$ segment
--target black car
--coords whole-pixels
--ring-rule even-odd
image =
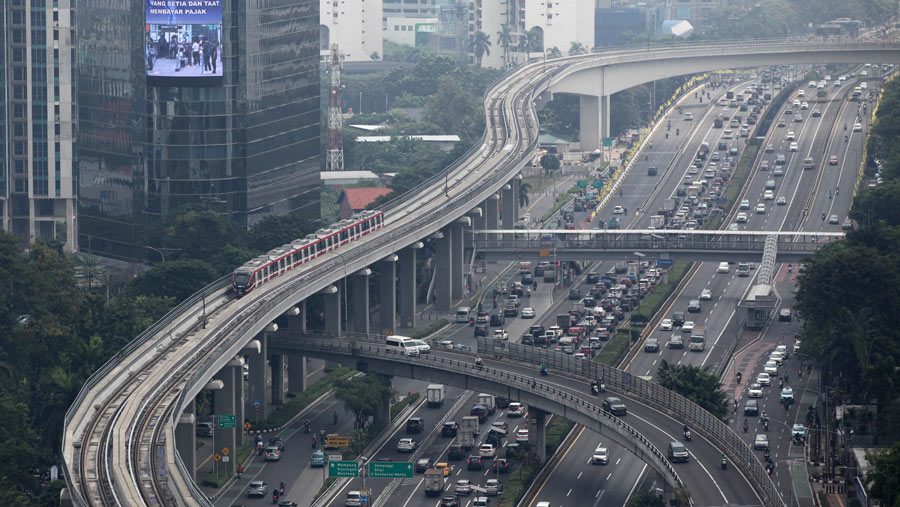
[[[467,470],[471,471],[474,470],[483,470],[484,466],[483,457],[476,455],[470,455],[467,460]]]
[[[489,336],[489,326],[485,324],[477,324],[474,328],[474,337],[483,336]]]
[[[791,309],[783,308],[779,311],[779,319],[777,320],[784,322],[790,322],[792,319]]]
[[[593,284],[598,283],[600,280],[600,274],[596,272],[588,272],[586,276],[586,283]]]
[[[673,326],[682,326],[684,323],[684,313],[682,312],[674,312],[672,315],[671,319],[673,322]]]
[[[441,432],[442,437],[456,437],[458,430],[458,423],[454,421],[449,421],[444,423],[442,427]]]
[[[416,461],[415,468],[415,473],[423,473],[427,470],[433,467],[434,463],[431,458],[422,458]]]
[[[507,398],[498,396],[496,397],[495,398],[495,407],[499,409],[504,409],[508,407],[510,402]]]
[[[419,417],[413,417],[407,420],[406,429],[406,433],[420,433],[424,430],[425,424],[423,419]]]
[[[668,342],[668,348],[673,349],[684,349],[684,342],[683,337],[679,334],[672,334]]]
[[[509,473],[509,464],[508,459],[502,458],[498,458],[500,459],[495,459],[493,463],[492,468],[495,473]]]
[[[603,410],[611,413],[616,416],[625,415],[627,414],[627,410],[626,406],[622,400],[618,398],[614,397],[608,397],[603,400],[602,405]]]
[[[579,289],[571,289],[569,293],[568,299],[571,300],[578,300],[582,297],[581,293]]]
[[[491,313],[490,320],[490,325],[495,327],[500,326],[500,327],[504,326],[505,322],[505,318],[503,312],[499,310],[495,310],[495,311]]]
[[[507,460],[514,458],[518,454],[519,448],[519,444],[515,442],[510,442],[504,447],[505,455]]]
[[[446,496],[440,501],[439,507],[460,507],[459,499],[455,496]]]
[[[534,278],[531,274],[527,274],[522,276],[522,284],[526,286],[529,286],[534,284]]]
[[[448,460],[459,460],[463,459],[465,455],[465,451],[460,444],[451,444],[448,448]]]
[[[759,415],[759,408],[758,403],[756,399],[749,399],[746,403],[744,409],[744,416],[755,416]]]
[[[274,437],[269,440],[268,445],[271,447],[277,447],[279,451],[283,452],[285,450],[285,446],[284,441],[281,437]]]
[[[589,295],[584,297],[583,302],[583,303],[586,308],[592,308],[596,306],[596,301],[594,297]]]
[[[518,306],[513,304],[509,304],[504,307],[504,316],[507,317],[517,317],[518,315]]]

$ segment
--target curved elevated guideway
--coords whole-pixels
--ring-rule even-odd
[[[485,96],[486,130],[480,142],[445,172],[390,204],[385,210],[384,228],[300,265],[286,267],[274,278],[239,300],[228,293],[229,279],[221,279],[184,302],[113,358],[88,380],[67,414],[63,441],[64,473],[75,505],[208,505],[176,449],[176,429],[187,409],[191,423],[193,400],[216,373],[229,366],[253,338],[265,332],[275,318],[296,310],[296,304],[321,291],[336,291],[332,283],[362,271],[425,238],[441,234],[462,235],[456,230],[476,212],[476,224],[483,204],[494,212],[483,229],[496,229],[496,194],[517,187],[517,174],[530,159],[537,143],[536,95],[567,83],[565,74],[600,66],[612,73],[636,62],[675,58],[711,59],[709,65],[735,67],[734,56],[754,56],[744,64],[757,65],[787,61],[862,61],[900,63],[900,45],[884,43],[741,42],[620,50],[527,64],[493,84]],[[676,396],[652,385],[611,372],[612,387],[628,390],[634,401],[647,406],[645,430],[635,430],[639,442],[666,440],[660,424],[671,425],[671,417],[693,422],[699,433],[741,463],[742,472],[765,505],[782,504],[769,478],[761,475],[758,461],[742,461],[747,446],[718,427],[708,414],[653,401]],[[586,389],[573,385],[533,384],[530,401],[556,411],[563,401],[577,408],[578,417],[593,417],[611,429],[622,425],[600,415],[596,408],[576,394]],[[504,199],[504,229],[518,211],[510,199]],[[517,375],[516,383],[525,381],[501,362],[492,364],[498,374]],[[463,376],[482,380],[487,373],[468,369]],[[686,65],[669,76],[699,70]],[[448,372],[465,367],[458,363],[443,365]],[[564,364],[558,367],[576,378],[584,371],[567,371]],[[379,346],[368,346],[366,353],[378,355]],[[658,457],[649,461],[665,468],[665,460]],[[611,88],[591,92],[605,97]],[[408,362],[406,358],[392,357],[389,361]],[[334,339],[334,347],[349,343]],[[729,65],[717,59],[728,56]],[[699,496],[702,486],[691,489]]]

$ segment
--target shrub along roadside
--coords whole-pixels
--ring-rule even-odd
[[[262,430],[278,428],[284,425],[323,394],[330,390],[336,381],[346,379],[357,373],[355,370],[342,366],[334,368],[326,367],[326,375],[307,388],[304,392],[297,394],[283,406],[276,408],[266,419],[255,424],[251,420],[252,430]]]
[[[508,475],[504,485],[504,490],[498,499],[498,507],[512,507],[517,505],[532,482],[543,466],[525,443],[520,451],[521,460],[515,470]],[[545,449],[548,457],[552,455],[572,429],[576,423],[555,415],[547,428]]]
[[[232,475],[224,471],[226,467],[223,463],[219,468],[218,473],[210,473],[206,475],[200,483],[203,486],[215,488],[219,488],[225,484],[230,479]],[[236,463],[243,463],[253,450],[253,446],[249,443],[238,446],[236,454],[234,457]]]

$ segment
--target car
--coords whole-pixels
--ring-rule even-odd
[[[788,131],[785,138],[786,141],[795,141],[796,139],[796,135],[794,131]]]
[[[660,330],[663,331],[671,331],[673,328],[673,323],[671,319],[663,319],[660,324]]]
[[[784,308],[779,311],[779,319],[777,319],[781,322],[790,322],[792,319],[791,310],[786,308]]]
[[[442,471],[444,477],[450,476],[453,467],[446,462],[439,462],[434,464],[433,468]]]
[[[820,117],[821,115],[821,110],[818,108],[814,108],[811,113],[811,116],[814,117]]]
[[[830,155],[829,160],[829,165],[838,165],[838,159],[837,155]]]
[[[269,440],[268,445],[271,446],[277,447],[279,451],[283,452],[285,450],[285,446],[284,441],[281,437],[274,437]]]
[[[780,403],[785,404],[785,403],[792,404],[794,403],[794,393],[792,388],[786,385],[781,392],[780,399]]]
[[[786,165],[786,158],[784,154],[779,153],[776,156],[775,164],[777,168],[777,166]]]
[[[425,425],[424,420],[420,417],[412,417],[407,420],[405,432],[408,434],[424,432]]]
[[[684,116],[684,120],[689,121],[693,120],[693,113],[689,112],[686,112]]]
[[[483,458],[494,458],[496,455],[496,447],[492,444],[482,444],[479,449],[479,455]]]
[[[736,216],[736,222],[739,223],[747,223],[748,219],[747,214],[743,212],[739,212]]]
[[[774,144],[772,143],[768,143],[765,148],[765,152],[767,153],[771,153],[774,152]]]
[[[281,500],[277,503],[278,507],[298,507],[297,503],[291,500]],[[360,504],[345,503],[346,506],[356,507],[354,506]]]
[[[770,360],[775,361],[778,366],[782,366],[783,365],[784,357],[783,353],[776,350],[777,351],[773,351],[770,355]]]
[[[774,198],[774,191],[770,190],[765,190],[763,195],[763,199],[766,200],[773,200]]]
[[[412,452],[417,448],[417,443],[411,438],[401,438],[398,443],[397,448],[397,452]]]
[[[455,437],[457,434],[459,426],[456,421],[447,421],[442,425],[441,433],[442,437]]]
[[[270,447],[266,447],[264,451],[265,461],[280,461],[281,455],[281,451],[279,451],[277,447],[273,446],[268,446]]]
[[[853,126],[853,132],[858,132],[862,131],[862,124],[858,122],[855,122]]]
[[[498,496],[503,490],[503,484],[497,479],[489,479],[485,482],[484,489],[485,490],[484,494],[490,496]]]
[[[514,402],[509,405],[507,412],[507,418],[518,417],[523,417],[525,413],[525,408],[523,404],[518,402]]]
[[[509,460],[505,458],[499,458],[495,459],[492,465],[492,468],[495,473],[509,473]]]
[[[448,453],[448,460],[460,460],[464,458],[465,454],[465,450],[462,445],[456,443],[452,443],[448,448],[447,455]]]
[[[787,199],[783,196],[779,196],[776,200],[776,204],[780,206],[786,205],[787,203]]]
[[[745,210],[749,210],[750,208],[750,201],[747,199],[743,199],[740,203],[740,208],[738,209]]]
[[[624,209],[622,206],[618,205],[616,205],[613,210],[613,214],[622,214],[624,213]]]
[[[619,415],[623,416],[627,414],[627,408],[623,401],[616,397],[608,397],[603,400],[602,405],[602,409],[613,414],[614,415],[619,416]]]
[[[698,299],[696,300],[690,300],[687,307],[687,311],[690,313],[699,313],[701,310],[701,304],[699,300]]]
[[[516,431],[515,441],[518,442],[527,442],[529,437],[529,431],[527,428],[523,428]]]
[[[758,383],[762,386],[768,387],[771,386],[771,378],[769,374],[765,372],[762,372],[758,374],[757,379],[757,383]]]
[[[460,507],[460,503],[459,499],[455,496],[449,496],[449,495],[442,498],[440,504],[439,502],[439,507]]]
[[[522,309],[521,314],[521,318],[526,319],[535,317],[535,310],[530,307],[526,307]]]
[[[683,349],[684,343],[682,336],[679,334],[673,334],[670,338],[667,345],[671,349]]]
[[[778,127],[785,127],[786,123],[786,121],[784,118],[780,118],[777,124]]]
[[[765,204],[761,203],[758,203],[755,209],[755,213],[758,214],[764,214],[766,213],[766,209]]]
[[[323,451],[319,450],[314,450],[311,455],[310,460],[310,467],[323,467],[326,465],[326,461],[325,456]]]
[[[707,301],[712,300],[712,293],[710,289],[703,289],[700,294],[699,299],[702,301]]]
[[[798,423],[793,425],[791,430],[792,438],[796,438],[798,436],[805,436],[806,432],[806,427],[802,424]]]
[[[745,402],[744,411],[744,416],[755,416],[759,414],[759,407],[758,403],[756,399],[749,399]]]
[[[482,336],[486,337],[489,336],[489,326],[486,324],[476,324],[474,328],[474,337]],[[452,341],[451,343],[451,349],[452,347]]]
[[[470,455],[467,459],[467,470],[483,470],[484,466],[484,458],[478,455]]]
[[[798,151],[798,143],[796,142],[791,142],[790,145],[789,149],[791,152],[795,152]]]
[[[470,481],[466,479],[461,479],[456,482],[454,487],[454,491],[456,495],[470,495],[472,492],[472,487]]]
[[[789,354],[787,345],[782,344],[775,347],[777,348],[771,354],[773,357],[776,353],[781,355],[781,357],[785,359],[789,358]]]
[[[836,225],[840,223],[839,222],[838,215],[834,214],[833,214],[829,216],[828,223],[832,225]]]
[[[803,116],[800,114],[798,114],[794,116],[793,121],[798,123],[803,121]]]
[[[247,491],[247,497],[263,497],[267,496],[268,490],[268,486],[266,482],[261,480],[254,480],[249,483]]]
[[[679,326],[683,325],[684,319],[684,312],[677,311],[672,313],[672,317],[673,325],[675,326]]]
[[[659,352],[659,343],[657,338],[651,337],[647,339],[644,348],[645,352]]]
[[[671,441],[668,446],[668,457],[671,462],[689,462],[690,457],[688,452],[685,446],[681,442],[675,441]]]
[[[778,373],[778,366],[776,362],[772,360],[770,360],[765,363],[764,367],[764,371],[773,377],[777,377]]]
[[[751,398],[762,398],[762,386],[758,383],[752,383],[749,387],[748,392],[748,396]]]
[[[767,435],[763,434],[756,434],[753,445],[755,450],[766,450],[769,446]]]
[[[685,321],[682,326],[682,331],[689,334],[693,329],[695,324],[694,325],[694,321]]]
[[[509,336],[508,332],[503,329],[496,329],[495,331],[494,329],[493,337],[495,340],[508,341],[509,337]]]
[[[430,458],[421,458],[415,462],[415,473],[423,473],[427,470],[433,467],[433,460]]]
[[[595,449],[592,456],[591,461],[592,464],[608,464],[609,455],[608,454],[608,449],[600,444]]]

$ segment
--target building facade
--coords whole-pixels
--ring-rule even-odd
[[[193,204],[209,207],[240,226],[248,228],[266,216],[299,213],[318,220],[320,159],[319,4],[317,0],[222,0],[221,26],[211,31],[208,24],[190,26],[145,24],[145,0],[81,0],[78,5],[78,143],[80,248],[124,259],[160,259],[146,246],[166,218]],[[204,43],[211,36],[216,44],[211,63],[221,67],[209,73],[206,46],[191,56],[191,43]],[[150,78],[153,69],[176,68],[175,78]],[[164,47],[163,40],[174,41]]]
[[[330,54],[330,44],[338,44],[341,55],[345,61],[370,61],[374,53],[381,57],[383,53],[382,33],[383,29],[382,0],[320,0],[320,57],[326,61]]]
[[[74,7],[69,0],[4,0],[0,12],[0,95],[3,99],[0,105],[0,224],[3,230],[12,233],[29,242],[40,240],[59,240],[68,252],[77,250],[76,179],[73,169],[73,142],[75,138],[75,124],[73,120],[73,65],[75,61],[73,15]]]

